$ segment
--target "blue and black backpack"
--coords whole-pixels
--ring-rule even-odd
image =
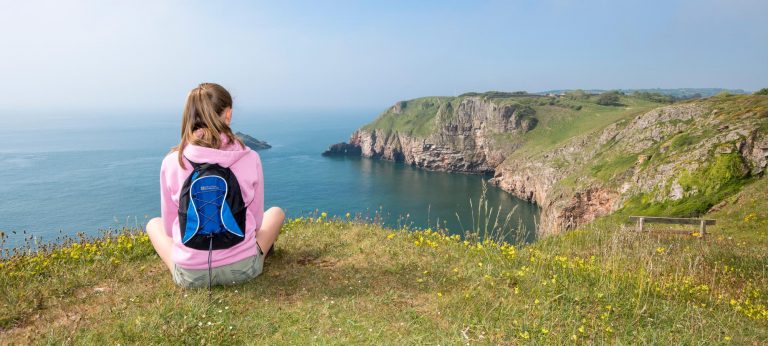
[[[178,212],[182,244],[190,248],[209,251],[209,289],[211,281],[211,256],[213,250],[226,249],[238,244],[244,240],[246,206],[243,200],[239,184],[235,176],[231,170],[217,164],[205,163],[195,163],[190,161],[193,167],[193,172],[185,181],[181,191]]]

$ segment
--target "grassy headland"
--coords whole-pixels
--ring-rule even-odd
[[[393,230],[349,220],[330,220],[324,217],[292,219],[285,226],[274,257],[268,258],[264,274],[247,284],[215,288],[210,302],[207,290],[184,290],[176,288],[142,232],[78,242],[41,253],[22,254],[0,262],[0,339],[2,343],[201,343],[226,344],[268,341],[280,343],[374,343],[587,344],[598,343],[701,344],[764,344],[768,339],[768,212],[768,180],[758,178],[707,216],[719,220],[707,238],[637,234],[617,216],[604,218],[575,230],[525,246],[466,241],[431,230]]]

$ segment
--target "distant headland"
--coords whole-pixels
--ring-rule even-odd
[[[271,148],[271,145],[264,141],[259,140],[247,134],[240,132],[236,132],[236,136],[240,138],[244,143],[247,146],[254,150],[260,150],[267,149]]]

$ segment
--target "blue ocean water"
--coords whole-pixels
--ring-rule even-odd
[[[179,126],[172,115],[143,116],[95,114],[91,116],[64,116],[38,120],[31,119],[0,129],[0,220],[0,230],[9,235],[6,247],[19,246],[26,236],[45,241],[54,241],[58,235],[96,234],[103,229],[144,225],[148,219],[159,215],[158,175],[161,160],[178,141]],[[259,152],[264,166],[266,206],[282,206],[291,218],[322,212],[343,217],[347,213],[373,219],[378,212],[384,223],[394,226],[428,227],[439,223],[457,234],[472,227],[471,198],[476,210],[483,180],[482,176],[427,171],[396,163],[361,158],[323,157],[319,154],[331,144],[348,139],[349,133],[374,117],[376,112],[254,113],[235,114],[232,127],[270,143],[274,147]],[[489,208],[501,209],[501,221],[514,208],[509,230],[523,228],[533,234],[538,207],[488,185],[487,197]]]

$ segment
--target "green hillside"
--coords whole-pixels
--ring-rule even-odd
[[[534,151],[548,148],[587,131],[599,129],[615,121],[631,117],[661,105],[638,97],[622,95],[617,105],[607,106],[597,104],[598,95],[575,97],[550,97],[524,93],[486,92],[488,93],[469,93],[454,97],[426,97],[400,102],[379,115],[374,121],[364,126],[365,130],[380,129],[388,133],[397,132],[423,138],[436,131],[436,119],[441,114],[450,119],[454,110],[468,97],[478,97],[498,105],[520,105],[533,109],[533,114],[539,121],[539,125],[522,137],[515,134],[501,134],[497,137],[498,145],[514,147],[523,146],[524,150]]]
[[[513,246],[491,242],[469,242],[434,231],[393,230],[346,220],[293,219],[283,229],[276,255],[267,260],[265,273],[251,282],[236,286],[215,288],[209,301],[207,290],[182,290],[173,285],[169,274],[142,233],[85,241],[43,253],[18,255],[0,263],[0,339],[2,343],[69,344],[236,344],[269,342],[283,344],[397,344],[410,343],[447,344],[764,344],[768,339],[768,254],[768,179],[755,180],[710,217],[719,220],[708,237],[639,235],[621,219],[601,219],[589,226],[527,246]]]

